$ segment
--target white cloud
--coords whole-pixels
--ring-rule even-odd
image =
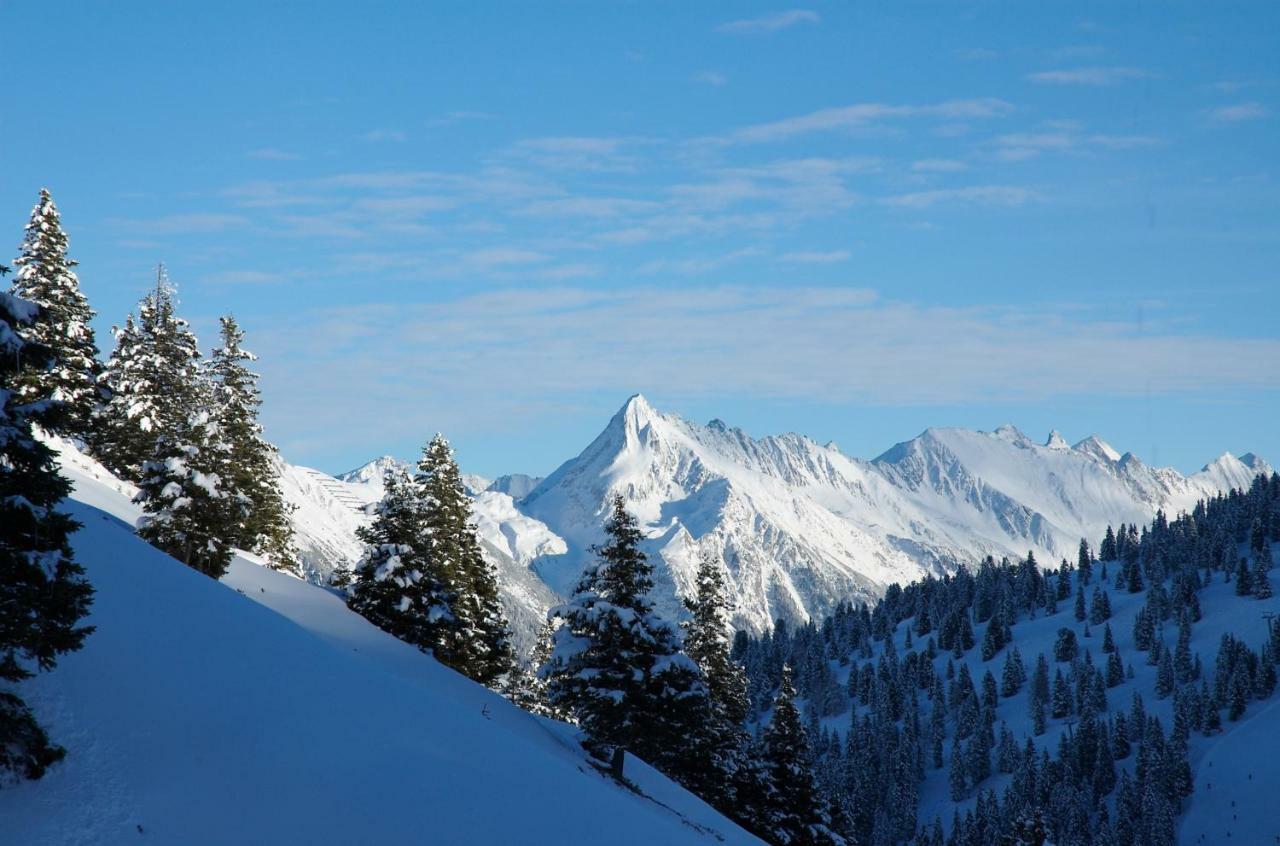
[[[969,167],[965,162],[952,159],[923,159],[912,162],[911,169],[916,172],[923,173],[936,173],[957,172],[965,170]]]
[[[365,132],[358,136],[360,140],[373,143],[384,142],[392,142],[399,143],[407,141],[408,135],[400,130],[385,128],[377,128]]]
[[[1268,116],[1270,112],[1265,106],[1256,102],[1248,102],[1212,109],[1209,113],[1210,120],[1217,123],[1233,123],[1263,118]]]
[[[697,82],[715,87],[719,87],[725,85],[728,81],[728,77],[724,74],[720,72],[711,70],[705,70],[694,75],[693,80]]]
[[[490,113],[478,111],[453,111],[425,121],[424,125],[428,127],[439,127],[448,126],[463,122],[491,120],[497,117]]]
[[[1086,85],[1101,86],[1110,85],[1120,81],[1151,78],[1155,75],[1143,69],[1128,67],[1082,67],[1084,68],[1052,70],[1033,73],[1026,76],[1029,81],[1040,84],[1069,85]]]
[[[1013,207],[1025,204],[1038,198],[1036,193],[1024,187],[1001,185],[983,185],[949,189],[943,189],[910,193],[883,198],[882,202],[891,206],[915,209],[929,208],[942,203],[956,203],[1002,207]]]
[[[741,128],[720,140],[724,142],[753,143],[782,141],[804,134],[863,128],[881,121],[917,117],[935,117],[950,121],[971,119],[1003,117],[1015,111],[1011,103],[995,98],[953,100],[920,106],[875,103],[863,103],[840,107],[826,108],[798,116]]]
[[[274,148],[262,148],[249,151],[245,157],[256,159],[275,161],[292,161],[297,160],[301,157],[296,154]]]
[[[245,217],[240,215],[216,213],[189,213],[168,215],[147,219],[111,218],[106,222],[110,225],[129,229],[139,236],[166,234],[213,233],[248,225],[250,221]]]
[[[782,262],[805,264],[828,264],[846,261],[851,257],[851,251],[842,249],[830,251],[799,251],[783,254],[780,258]]]
[[[800,24],[817,24],[820,20],[819,14],[810,10],[794,9],[749,19],[744,19],[727,22],[718,26],[717,31],[725,33],[745,35],[762,34],[790,28]]]
[[[406,419],[454,429],[497,425],[515,434],[527,423],[528,409],[553,396],[563,403],[601,392],[623,397],[646,386],[659,385],[670,395],[893,405],[1011,402],[1191,393],[1210,400],[1238,390],[1280,389],[1280,339],[1214,336],[1173,330],[1150,321],[1141,335],[1115,323],[1110,315],[1057,307],[925,307],[879,299],[869,290],[791,286],[679,286],[603,290],[595,287],[513,288],[432,304],[390,303],[308,312],[260,340],[272,437],[287,441],[359,432],[372,448]],[[369,416],[366,411],[393,402],[398,414]],[[344,385],[345,402],[332,403],[333,384]]]
[[[645,143],[643,139],[603,136],[554,136],[530,138],[519,141],[507,152],[508,156],[523,160],[542,168],[584,172],[625,172],[637,170],[639,159],[630,148]]]

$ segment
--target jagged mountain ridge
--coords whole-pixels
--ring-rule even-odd
[[[621,493],[642,522],[655,563],[656,593],[665,612],[677,615],[701,553],[722,555],[730,567],[739,624],[757,632],[779,616],[795,621],[826,613],[840,599],[877,597],[885,586],[992,556],[1023,556],[1030,548],[1046,565],[1074,556],[1081,536],[1095,542],[1108,524],[1147,523],[1159,508],[1175,513],[1216,492],[1244,486],[1270,466],[1259,457],[1222,455],[1193,475],[1149,466],[1092,435],[1072,446],[1055,430],[1042,446],[1009,425],[990,432],[932,428],[867,462],[795,433],[755,439],[717,419],[703,426],[657,411],[639,395],[630,398],[588,448],[543,480],[511,475],[494,480],[465,476],[485,550],[498,568],[504,599],[522,645],[530,645],[547,607],[574,587],[591,545],[601,540],[601,523],[611,494]],[[368,518],[361,509],[381,496],[383,474],[400,460],[384,456],[337,477],[287,465],[281,470],[286,497],[299,506],[293,517],[303,555],[317,581],[360,555],[354,529]]]
[[[1024,555],[1030,548],[1047,564],[1074,555],[1081,536],[1094,542],[1108,524],[1148,522],[1158,508],[1174,513],[1222,490],[1248,485],[1254,475],[1271,470],[1261,458],[1224,455],[1189,477],[1167,468],[1153,468],[1091,436],[1072,447],[1056,432],[1041,446],[1010,425],[989,433],[933,428],[869,461],[849,457],[836,448],[793,433],[756,439],[717,420],[703,426],[657,411],[639,394],[630,399],[582,454],[565,463],[516,505],[564,539],[568,554],[538,557],[533,566],[556,591],[570,591],[599,533],[608,498],[620,492],[641,521],[657,565],[656,582],[661,606],[676,613],[701,553],[722,555],[730,567],[739,625],[758,631],[778,616],[798,620],[825,613],[841,599],[876,596],[889,582],[903,582],[985,556]]]

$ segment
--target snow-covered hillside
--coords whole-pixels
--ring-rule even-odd
[[[23,685],[24,695],[69,755],[43,779],[0,789],[0,841],[35,846],[82,844],[374,843],[757,843],[692,796],[634,760],[627,771],[645,796],[622,789],[588,766],[568,727],[533,717],[352,615],[333,593],[238,557],[222,584],[211,580],[139,541],[128,526],[137,513],[127,489],[92,462],[63,449],[63,467],[77,487],[69,510],[85,525],[73,538],[75,553],[97,591],[89,623],[97,627],[83,650],[66,656],[56,670]]]
[[[659,565],[658,588],[670,613],[691,582],[698,555],[706,551],[723,556],[730,566],[740,625],[759,631],[777,616],[796,620],[827,613],[840,599],[877,596],[888,583],[907,581],[988,555],[1025,555],[1029,548],[1046,564],[1074,556],[1081,537],[1096,541],[1108,524],[1147,523],[1159,508],[1175,512],[1221,490],[1246,486],[1255,474],[1271,469],[1259,458],[1224,455],[1190,477],[1169,469],[1148,467],[1130,453],[1122,456],[1095,436],[1071,447],[1055,432],[1042,447],[1010,426],[989,433],[934,428],[868,462],[794,434],[753,439],[717,420],[703,426],[655,410],[639,395],[631,398],[593,442],[516,504],[568,543],[566,555],[541,555],[533,565],[553,589],[571,590],[591,543],[597,542],[608,498],[620,492],[641,521]]]

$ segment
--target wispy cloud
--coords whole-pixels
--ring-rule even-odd
[[[1011,162],[1028,160],[1046,152],[1066,153],[1083,151],[1093,147],[1111,150],[1126,150],[1156,146],[1161,141],[1153,136],[1139,135],[1113,135],[1101,133],[1086,133],[1075,121],[1046,121],[1042,131],[1002,134],[991,140],[996,149],[995,156],[998,160]]]
[[[815,11],[800,9],[793,9],[754,18],[735,20],[721,24],[716,28],[719,32],[732,34],[745,35],[763,34],[790,28],[802,24],[817,24],[821,19]]]
[[[946,173],[966,170],[968,166],[965,162],[953,159],[923,159],[912,162],[911,170],[918,173]]]
[[[1270,111],[1263,104],[1256,102],[1248,102],[1211,109],[1208,114],[1210,120],[1216,123],[1235,123],[1263,118],[1270,115]]]
[[[863,103],[823,109],[790,118],[740,128],[724,138],[726,142],[747,143],[774,142],[788,140],[797,136],[820,132],[847,131],[866,127],[880,121],[919,117],[932,117],[950,121],[1004,117],[1015,111],[1012,104],[996,98],[976,98],[921,105],[897,105],[878,103]]]
[[[1104,86],[1127,80],[1146,79],[1153,78],[1154,74],[1143,69],[1132,67],[1100,67],[1096,66],[1070,69],[1049,70],[1028,74],[1027,79],[1033,83],[1059,85],[1081,85]]]
[[[463,122],[493,120],[496,116],[490,113],[479,111],[453,111],[425,121],[424,125],[431,128],[449,126]]]
[[[522,159],[543,168],[574,171],[634,171],[640,163],[632,148],[642,143],[642,139],[605,136],[554,136],[523,139],[517,143],[507,152],[510,157]]]
[[[705,70],[695,74],[692,79],[696,82],[715,87],[719,87],[725,85],[728,81],[728,77],[724,74],[720,72],[711,70]]]
[[[167,215],[155,218],[143,219],[109,218],[106,223],[116,227],[129,229],[139,235],[146,236],[169,234],[215,233],[248,225],[249,219],[240,215],[217,213],[187,213]]]
[[[982,185],[908,193],[884,198],[883,202],[888,205],[902,208],[919,209],[929,208],[939,204],[951,203],[1003,207],[1016,207],[1035,200],[1039,197],[1034,191],[1023,187],[1004,185]]]
[[[387,128],[375,128],[360,134],[358,138],[362,141],[373,143],[388,142],[401,143],[407,141],[408,137],[406,133],[400,130]]]
[[[256,159],[274,161],[292,161],[297,160],[301,157],[296,154],[288,152],[275,148],[262,148],[248,151],[245,157]]]
[[[849,260],[851,256],[851,251],[842,249],[829,251],[799,251],[786,253],[780,256],[780,261],[788,263],[809,264],[829,264],[843,262]]]
[[[375,304],[305,313],[262,340],[270,434],[286,445],[340,431],[347,440],[356,431],[368,452],[394,438],[404,421],[431,420],[433,426],[466,430],[498,420],[527,422],[528,409],[551,395],[567,402],[598,393],[625,395],[659,386],[669,395],[896,405],[1032,402],[1069,397],[1108,397],[1191,393],[1212,399],[1238,391],[1280,388],[1280,338],[1221,337],[1150,323],[1140,335],[1085,307],[927,307],[879,299],[873,291],[795,286],[681,286],[676,287],[507,289],[434,304]],[[368,416],[366,410],[394,400],[398,414]],[[343,384],[348,401],[332,403],[333,384]]]

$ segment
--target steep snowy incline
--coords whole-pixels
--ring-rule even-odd
[[[22,844],[287,843],[323,844],[428,842],[489,844],[586,842],[699,844],[756,842],[696,799],[634,760],[628,771],[647,797],[624,790],[588,766],[568,727],[533,717],[352,615],[331,592],[238,558],[220,585],[140,542],[120,519],[134,508],[112,482],[73,470],[79,500],[68,508],[84,525],[72,542],[97,592],[89,621],[98,630],[54,671],[24,685],[24,695],[69,755],[42,780],[0,789],[0,840]]]
[[[731,571],[739,624],[758,631],[778,617],[800,620],[823,614],[842,599],[875,597],[889,584],[992,556],[1023,555],[1031,548],[1046,565],[1075,555],[1081,537],[1094,543],[1108,524],[1146,523],[1160,507],[1173,513],[1221,490],[1248,485],[1257,473],[1271,470],[1260,458],[1225,455],[1191,476],[1148,466],[1093,436],[1072,448],[1056,431],[1042,447],[1010,426],[989,433],[934,428],[867,463],[795,434],[753,439],[717,420],[703,426],[657,412],[639,395],[631,398],[587,448],[552,474],[515,505],[568,543],[567,555],[541,554],[533,565],[548,583],[561,592],[571,590],[592,545],[600,539],[600,524],[612,494],[622,494],[645,528],[664,611],[676,614],[701,553],[722,554]]]

